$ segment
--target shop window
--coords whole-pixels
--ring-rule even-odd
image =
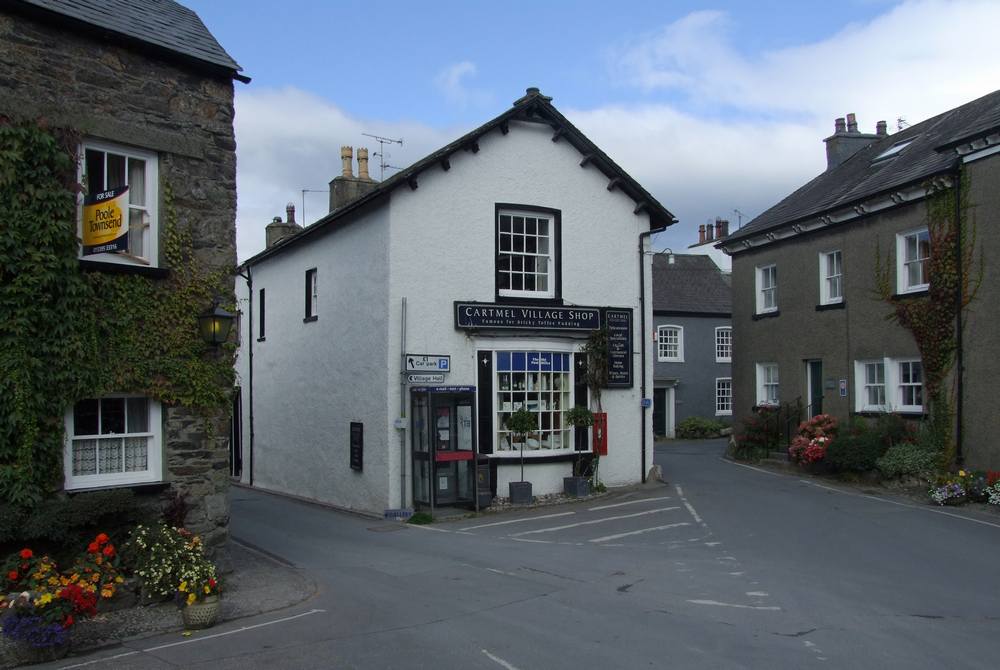
[[[66,415],[65,489],[69,490],[161,481],[161,441],[162,437],[160,404],[155,400],[138,396],[110,396],[79,401]]]
[[[721,363],[727,363],[731,362],[732,354],[732,327],[717,327],[715,330],[715,352],[716,362]]]
[[[158,159],[156,153],[98,141],[87,141],[82,145],[83,156],[81,178],[84,188],[84,202],[81,220],[81,238],[85,241],[80,256],[93,261],[156,267],[158,258]],[[100,216],[93,216],[89,213],[98,202],[106,203]],[[120,227],[109,227],[117,222],[108,213],[117,210],[121,213]],[[111,198],[112,193],[128,189],[117,198]],[[114,229],[121,232],[117,235],[113,234]]]
[[[557,212],[497,207],[497,293],[499,297],[558,298],[558,241],[559,216]]]
[[[657,357],[660,362],[684,362],[684,348],[683,327],[674,325],[665,325],[657,327]]]
[[[538,430],[526,437],[524,452],[548,452],[574,449],[571,428],[564,420],[564,413],[570,409],[573,387],[571,353],[528,351],[500,351],[495,353],[496,392],[495,409],[496,452],[519,451],[521,445],[506,428],[506,420],[514,412],[524,408],[536,414]]]

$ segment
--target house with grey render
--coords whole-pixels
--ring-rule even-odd
[[[381,514],[415,506],[474,506],[482,498],[507,497],[509,483],[523,481],[531,482],[534,495],[558,492],[578,462],[599,450],[601,479],[609,486],[643,482],[652,465],[652,425],[648,403],[653,375],[653,348],[645,335],[652,322],[649,236],[674,222],[674,216],[557,110],[549,97],[532,88],[501,114],[380,183],[368,176],[367,154],[344,147],[340,175],[331,181],[330,212],[306,227],[279,218],[268,226],[268,246],[242,264],[243,330],[238,368],[242,392],[242,474],[246,484],[362,512]],[[582,350],[592,332],[604,327],[609,333],[608,385],[598,403],[585,382],[586,356]],[[569,426],[565,414],[576,405],[603,411],[608,421],[599,431]],[[536,429],[524,437],[507,429],[507,417],[522,408],[536,416]]]
[[[661,252],[653,256],[653,317],[655,349],[653,411],[653,431],[658,436],[673,437],[678,423],[689,417],[697,417],[730,423],[732,415],[732,392],[731,365],[733,344],[731,322],[731,291],[728,275],[724,274],[710,257],[702,254],[677,254]]]
[[[881,121],[872,133],[861,133],[853,115],[835,120],[835,133],[826,139],[827,170],[718,244],[733,258],[733,409],[735,417],[745,417],[757,407],[800,402],[807,414],[829,413],[841,419],[892,411],[919,421],[928,413],[922,354],[912,333],[890,319],[893,303],[928,304],[937,279],[933,273],[928,205],[935,193],[947,196],[966,222],[963,244],[974,244],[971,264],[958,267],[959,276],[983,280],[966,313],[952,325],[956,340],[955,363],[946,385],[952,399],[959,462],[975,468],[1000,469],[1000,416],[993,403],[1000,366],[996,325],[1000,317],[1000,171],[1000,90],[892,134]],[[880,265],[885,271],[892,300],[879,296],[876,279]],[[956,253],[955,242],[944,253]]]

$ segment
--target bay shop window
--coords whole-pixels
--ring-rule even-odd
[[[527,437],[524,446],[525,452],[549,452],[574,449],[571,428],[565,421],[565,413],[572,407],[573,377],[572,357],[571,353],[538,351],[496,351],[495,355],[495,397],[494,404],[495,452],[518,451],[521,446],[515,437],[506,427],[506,420],[514,412],[524,408],[535,414],[538,429]]]

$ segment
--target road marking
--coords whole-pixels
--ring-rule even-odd
[[[741,609],[763,610],[772,611],[779,611],[781,608],[777,606],[758,606],[726,603],[710,600],[687,600],[686,602],[694,604],[714,606],[727,607]]]
[[[493,654],[485,649],[481,649],[482,653],[484,654],[491,660],[503,667],[507,670],[518,670],[518,668],[505,660]]]
[[[433,527],[429,525],[425,524],[407,524],[407,528],[411,528],[444,533],[452,533],[453,531],[440,528]]]
[[[1000,524],[998,524],[926,506],[920,506],[896,501],[876,496],[849,491],[816,483],[809,480],[798,480],[802,483],[808,484],[815,487],[850,496],[862,498],[926,512],[934,513],[956,518],[996,528],[1000,528]]]
[[[752,470],[756,472],[767,474],[773,476],[781,477],[783,474],[774,472],[768,470],[753,466],[732,461],[724,458],[720,458],[719,460],[728,464]]]
[[[561,517],[575,514],[575,512],[570,512],[558,513],[525,518],[516,519],[490,523],[460,528],[459,531],[466,531],[483,528],[510,524],[543,519]]]
[[[147,653],[173,647],[190,644],[227,636],[297,619],[319,613],[326,613],[325,609],[314,609],[309,611],[278,619],[248,626],[233,630],[150,647],[139,651],[134,651],[72,665],[62,666],[60,670],[68,670],[87,666],[141,653]]]
[[[680,508],[675,506],[671,507],[654,509],[632,514],[609,517],[553,527],[520,532],[509,536],[515,538],[519,536],[542,533],[553,532],[586,525],[590,525],[612,521],[643,516],[656,513],[675,510]]]
[[[679,485],[675,485],[675,488],[682,502],[697,523],[703,526],[707,527],[703,520],[697,513],[692,505],[687,500],[684,496],[682,489]]]
[[[562,544],[552,541],[541,540],[533,539],[511,537],[510,539],[521,542],[533,543],[546,544]]]
[[[588,511],[596,511],[630,505],[641,503],[666,500],[670,499],[669,495],[663,497],[649,498],[629,501],[625,502],[604,505],[588,508]]]
[[[753,591],[749,592],[746,592],[746,595],[753,597],[766,597],[769,595],[767,592],[759,591]]]
[[[516,577],[520,576],[514,573],[503,571],[498,569],[490,568],[485,568],[487,571],[507,576]]]
[[[691,524],[687,522],[682,522],[680,523],[676,523],[627,532],[591,539],[587,542],[595,543],[618,539],[629,536],[636,535],[679,527],[690,526]]]

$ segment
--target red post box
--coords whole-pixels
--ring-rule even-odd
[[[607,413],[603,412],[594,412],[594,422],[592,428],[592,438],[593,454],[603,456],[607,455]]]

